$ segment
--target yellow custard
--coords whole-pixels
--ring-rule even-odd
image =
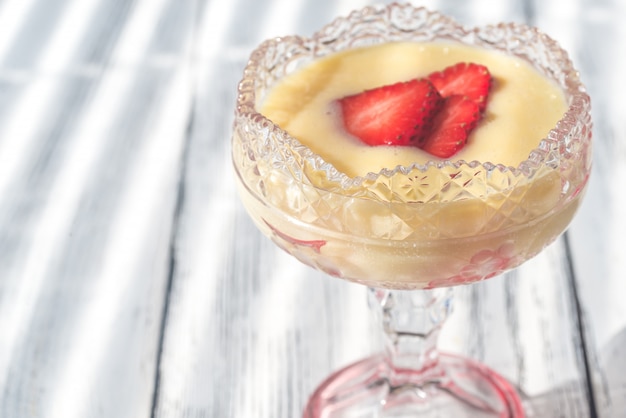
[[[296,38],[278,39],[259,50],[248,65],[240,89],[233,142],[233,159],[243,203],[259,228],[283,248],[303,262],[332,275],[370,285],[397,288],[438,287],[478,281],[511,269],[538,253],[566,228],[578,207],[589,171],[590,116],[587,96],[567,83],[578,83],[571,71],[564,78],[551,62],[545,65],[546,77],[520,57],[489,49],[448,42],[416,42],[388,43],[362,48],[351,48],[314,59]],[[440,161],[414,146],[369,146],[344,131],[336,100],[372,88],[422,77],[460,62],[473,62],[487,66],[494,79],[484,118],[472,133],[466,146],[452,158],[467,164]],[[321,163],[284,135],[277,125],[323,159]],[[293,69],[299,53],[306,55],[307,66]],[[540,69],[545,57],[536,58],[534,51],[528,58]],[[333,172],[324,161],[346,175],[347,180]],[[538,146],[551,131],[551,138]]]
[[[460,62],[472,62],[486,65],[494,79],[484,117],[470,137],[466,146],[454,156],[454,160],[490,162],[507,166],[516,166],[523,161],[555,125],[567,109],[566,101],[560,88],[540,74],[522,59],[497,52],[459,44],[436,42],[430,43],[391,43],[370,47],[350,50],[321,59],[286,77],[270,91],[263,104],[260,112],[349,177],[363,176],[370,172],[376,173],[385,168],[392,169],[399,165],[408,166],[414,163],[423,164],[436,158],[416,147],[380,146],[368,146],[344,131],[335,101],[343,97],[377,87],[422,77]]]

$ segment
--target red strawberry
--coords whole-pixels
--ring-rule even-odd
[[[339,100],[342,112],[344,125],[347,131],[369,145],[419,145],[430,131],[434,115],[442,105],[442,100],[439,94],[430,82],[424,79],[406,81],[365,91],[361,93],[345,97]]]
[[[492,78],[486,66],[473,63],[464,63],[462,62],[446,68],[444,70],[430,74],[428,78],[439,92],[441,96],[445,98],[454,95],[459,95],[466,96],[478,104],[481,112],[485,109],[487,102],[487,98],[492,81]]]
[[[465,96],[459,95],[452,95],[446,99],[441,109],[435,118],[433,123],[432,130],[421,147],[425,151],[439,158],[449,158],[462,148],[466,144],[468,136],[474,128],[481,117],[480,106],[476,103]]]

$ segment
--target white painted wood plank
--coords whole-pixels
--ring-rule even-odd
[[[180,20],[192,21],[193,1],[155,2],[150,0],[133,2],[110,1],[70,1],[36,2],[16,27],[18,43],[6,47],[0,63],[0,84],[3,94],[0,103],[0,159],[3,164],[0,191],[0,416],[5,417],[147,417],[151,414],[162,311],[169,270],[169,249],[191,98],[191,65],[189,47],[192,26]],[[125,59],[120,51],[132,51],[132,59]]]
[[[568,23],[554,27],[554,36],[565,38],[570,45],[573,58],[577,63],[592,99],[594,122],[594,169],[585,201],[571,229],[571,242],[575,269],[586,329],[586,336],[593,376],[594,391],[600,417],[607,418],[623,417],[626,409],[626,379],[622,372],[626,363],[626,351],[623,344],[626,327],[626,306],[624,302],[626,283],[623,279],[626,266],[622,241],[626,230],[624,219],[624,196],[620,186],[626,179],[625,161],[626,137],[624,126],[626,107],[623,103],[626,83],[623,75],[626,71],[626,31],[622,22],[626,19],[626,7],[622,1],[605,0],[594,2],[581,2],[578,8],[563,18],[559,17],[558,6],[543,18],[546,22],[565,18]]]

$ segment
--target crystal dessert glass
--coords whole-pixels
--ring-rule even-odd
[[[331,23],[309,38],[289,37],[268,40],[252,53],[239,86],[232,141],[232,155],[240,196],[257,227],[280,247],[303,262],[330,275],[369,286],[370,305],[381,320],[386,338],[385,352],[349,366],[331,375],[312,395],[304,411],[304,417],[397,417],[420,416],[457,417],[521,417],[525,414],[515,388],[495,372],[475,361],[437,351],[437,335],[451,309],[453,286],[485,280],[520,265],[556,239],[567,227],[580,203],[591,168],[591,128],[590,101],[567,54],[552,39],[533,28],[513,23],[470,29],[437,12],[406,5],[367,7]],[[264,97],[283,77],[320,58],[344,50],[392,42],[437,42],[455,42],[498,51],[524,59],[563,90],[569,107],[561,119],[525,160],[515,167],[484,161],[432,161],[424,165],[398,166],[360,177],[348,177],[259,112]]]

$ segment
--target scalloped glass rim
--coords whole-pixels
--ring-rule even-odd
[[[589,137],[573,135],[581,118],[590,114],[590,99],[566,51],[561,48],[556,41],[536,28],[517,23],[505,23],[472,28],[467,28],[446,15],[420,7],[395,3],[385,6],[369,6],[353,12],[346,17],[340,17],[322,28],[311,37],[289,36],[267,40],[254,50],[244,70],[244,76],[239,85],[235,119],[243,118],[255,124],[270,128],[272,134],[298,155],[315,170],[324,171],[328,182],[338,184],[344,190],[364,187],[364,184],[372,184],[382,177],[390,178],[400,175],[408,175],[416,170],[423,173],[434,167],[440,169],[446,167],[457,170],[464,166],[474,170],[498,171],[530,180],[538,171],[546,166],[557,169],[562,161],[573,158],[569,151],[573,144],[589,141]],[[260,92],[280,79],[278,75],[264,86],[257,85],[257,78],[268,54],[289,46],[307,53],[301,56],[290,54],[283,57],[285,66],[293,70],[299,67],[301,58],[308,62],[331,53],[345,50],[346,47],[333,49],[333,42],[340,40],[349,40],[351,28],[357,25],[366,25],[375,18],[399,16],[407,27],[390,26],[387,39],[379,39],[374,36],[347,43],[348,47],[360,47],[388,42],[441,40],[457,42],[499,50],[526,59],[534,67],[559,84],[564,90],[569,106],[564,116],[523,162],[516,167],[489,162],[457,160],[432,160],[424,164],[415,163],[408,166],[398,166],[392,169],[383,169],[376,173],[371,172],[364,176],[349,177],[257,111]],[[539,43],[531,46],[543,48],[547,58],[558,62],[558,73],[553,69],[541,67],[529,56],[514,50],[529,48],[515,39],[510,42],[507,36],[512,34],[523,35]],[[431,23],[437,27],[428,27],[429,31],[435,29],[435,37],[419,31]]]

